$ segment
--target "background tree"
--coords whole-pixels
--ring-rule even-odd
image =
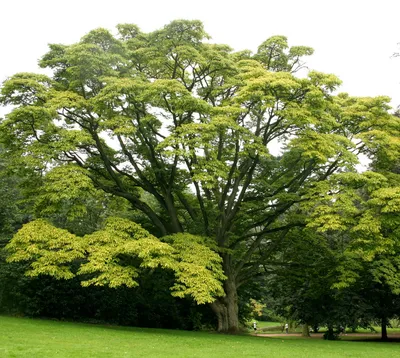
[[[346,327],[354,330],[358,327],[370,328],[377,323],[382,327],[382,339],[387,339],[387,332],[386,328],[391,318],[395,318],[398,311],[398,295],[390,289],[389,281],[393,280],[393,271],[398,269],[392,265],[395,258],[376,257],[370,262],[357,256],[351,256],[348,251],[350,242],[348,233],[315,233],[307,228],[292,230],[281,247],[281,251],[277,256],[276,262],[270,262],[267,268],[270,273],[270,277],[267,281],[268,290],[274,298],[272,306],[275,311],[288,319],[301,323],[304,329],[303,334],[309,336],[309,327],[325,326],[329,329],[324,336],[328,339],[336,339],[340,331],[340,327]],[[353,277],[353,282],[343,283],[343,273]]]
[[[248,51],[234,52],[226,45],[210,44],[201,22],[179,20],[148,34],[142,33],[135,25],[119,24],[117,37],[103,29],[94,30],[71,46],[52,44],[49,51],[40,61],[41,67],[52,69],[52,76],[23,73],[15,75],[3,84],[1,102],[16,106],[1,126],[3,141],[16,164],[47,171],[59,169],[84,174],[97,189],[126,200],[134,209],[143,213],[152,234],[175,243],[178,251],[189,252],[192,244],[202,245],[220,255],[225,276],[223,295],[214,284],[214,292],[205,293],[218,319],[218,330],[238,330],[238,288],[260,273],[262,263],[270,259],[271,247],[276,247],[291,227],[298,225],[295,213],[300,202],[318,195],[316,183],[324,182],[335,172],[353,171],[359,153],[374,155],[373,149],[395,134],[388,130],[388,123],[398,123],[388,113],[387,98],[354,98],[347,95],[333,95],[340,82],[335,76],[311,71],[305,79],[293,75],[302,65],[302,57],[312,54],[312,48],[298,46],[289,48],[286,37],[276,36],[265,41],[254,55]],[[124,268],[91,267],[92,283],[130,284],[132,280],[127,269],[123,279],[112,276]],[[21,233],[9,248],[21,250],[12,260],[27,259],[22,252],[28,243]],[[93,235],[85,244],[101,253],[110,244]],[[34,274],[54,272],[42,267],[41,256],[33,257]],[[67,270],[64,264],[54,259],[52,270]],[[274,156],[269,150],[278,142],[281,152]],[[44,224],[32,224],[29,228],[33,233]],[[196,241],[194,234],[212,239]],[[215,278],[223,279],[214,265]],[[185,253],[180,260],[191,260]]]
[[[399,259],[400,246],[399,235],[399,180],[397,152],[399,143],[383,133],[375,130],[374,137],[385,138],[385,145],[375,144],[374,156],[371,165],[371,171],[360,174],[344,173],[333,176],[328,191],[322,190],[320,197],[312,204],[308,201],[307,206],[314,205],[312,214],[309,220],[309,226],[316,228],[321,232],[336,235],[343,238],[343,255],[342,260],[337,267],[338,274],[338,282],[333,287],[352,291],[359,300],[363,309],[358,314],[364,322],[379,320],[382,330],[382,339],[387,339],[387,327],[390,318],[395,317],[398,307],[398,296],[400,292]],[[389,122],[388,131],[398,132],[399,128],[396,122]]]
[[[350,298],[343,292],[331,289],[337,281],[337,268],[342,256],[342,248],[338,239],[334,237],[327,237],[305,228],[297,228],[290,231],[281,247],[273,266],[268,267],[271,274],[268,286],[273,297],[275,311],[283,316],[288,320],[297,322],[303,325],[303,335],[308,337],[310,328],[316,329],[321,326],[327,326],[329,331],[328,338],[335,338],[334,330],[342,326],[348,325],[353,317],[348,310],[349,305],[345,302]]]
[[[0,247],[4,246],[12,236],[21,226],[24,221],[28,220],[30,213],[27,205],[23,202],[24,196],[23,190],[19,187],[23,180],[24,179],[12,170],[11,169],[7,160],[3,155],[4,149],[1,145],[0,147]]]

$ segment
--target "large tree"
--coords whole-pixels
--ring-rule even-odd
[[[225,277],[223,295],[218,298],[218,290],[214,288],[212,307],[218,318],[218,330],[238,330],[238,288],[260,272],[260,264],[265,262],[290,229],[302,222],[296,215],[300,202],[316,195],[315,184],[326,180],[338,171],[353,171],[360,153],[372,155],[376,145],[392,135],[386,131],[388,124],[397,121],[388,114],[388,97],[354,98],[346,94],[333,95],[340,82],[335,76],[312,71],[304,78],[294,74],[303,66],[303,57],[313,54],[311,48],[300,46],[289,47],[284,36],[274,36],[262,43],[254,55],[250,51],[234,52],[229,46],[210,43],[201,22],[178,20],[152,33],[142,33],[134,24],[117,25],[117,36],[104,29],[93,30],[74,45],[53,44],[40,61],[42,67],[52,70],[52,76],[27,73],[16,74],[3,84],[1,102],[15,107],[2,123],[1,134],[17,165],[30,166],[43,171],[50,171],[57,167],[84,175],[96,188],[125,199],[151,223],[151,233],[159,237],[182,233],[180,242],[195,240],[190,234],[211,238],[201,242],[220,254]],[[99,249],[103,242],[99,237],[86,240]],[[114,284],[125,284],[123,279],[112,280],[113,265],[107,275]],[[35,229],[47,229],[41,221]],[[105,231],[115,233],[116,226]],[[72,186],[82,185],[78,180]]]

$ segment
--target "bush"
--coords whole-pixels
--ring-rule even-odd
[[[164,271],[158,270],[150,272],[141,279],[140,286],[135,288],[120,287],[115,289],[106,287],[82,287],[78,278],[65,281],[45,276],[34,278],[24,276],[25,264],[9,264],[0,259],[0,311],[4,313],[40,317],[90,322],[104,322],[113,324],[143,327],[194,330],[216,326],[215,317],[208,305],[196,305],[192,300],[175,298],[171,296],[169,288],[172,284],[173,276]]]

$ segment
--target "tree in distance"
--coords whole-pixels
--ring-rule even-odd
[[[4,82],[1,91],[1,103],[15,107],[1,123],[1,138],[16,166],[30,167],[48,177],[47,197],[49,205],[56,202],[59,191],[70,195],[91,190],[100,190],[125,200],[146,218],[150,233],[129,220],[111,219],[102,230],[81,238],[39,220],[26,225],[9,244],[10,261],[27,260],[31,262],[31,275],[48,274],[67,279],[74,274],[69,267],[75,259],[83,262],[78,272],[85,275],[84,284],[111,285],[134,285],[141,266],[160,266],[176,271],[177,282],[172,291],[179,295],[191,295],[200,303],[209,303],[217,316],[219,331],[238,331],[238,288],[262,272],[262,264],[268,261],[291,228],[305,224],[300,204],[319,196],[320,183],[325,183],[334,173],[351,172],[356,177],[355,167],[361,154],[373,157],[378,147],[397,153],[394,128],[400,124],[398,118],[389,115],[388,97],[357,98],[344,94],[333,95],[341,82],[334,75],[311,71],[303,78],[294,74],[303,66],[303,57],[313,54],[312,48],[300,46],[289,47],[285,36],[274,36],[262,43],[254,55],[249,51],[234,52],[229,46],[211,43],[200,21],[177,20],[154,32],[144,33],[132,24],[117,25],[117,36],[104,29],[93,30],[74,45],[51,44],[49,52],[42,57],[39,65],[52,71],[52,76],[20,72]],[[62,175],[66,192],[52,178]]]

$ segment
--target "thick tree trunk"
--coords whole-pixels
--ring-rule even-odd
[[[381,340],[388,340],[387,329],[387,321],[386,317],[382,317],[381,322]]]
[[[334,340],[338,337],[335,334],[334,329],[332,325],[328,325],[328,330],[324,335],[324,339],[329,340]]]
[[[218,299],[211,304],[212,309],[216,315],[218,322],[217,328],[218,332],[231,333],[237,333],[239,330],[238,305],[237,291],[235,283],[233,280],[228,278],[224,285],[226,295],[223,297]]]
[[[310,337],[309,326],[306,322],[304,325],[303,323],[302,332],[302,336],[305,337]]]
[[[212,303],[211,302],[211,307],[217,318],[217,331],[220,332],[224,332],[228,330],[227,311],[226,307],[224,305],[220,300],[217,300]]]

